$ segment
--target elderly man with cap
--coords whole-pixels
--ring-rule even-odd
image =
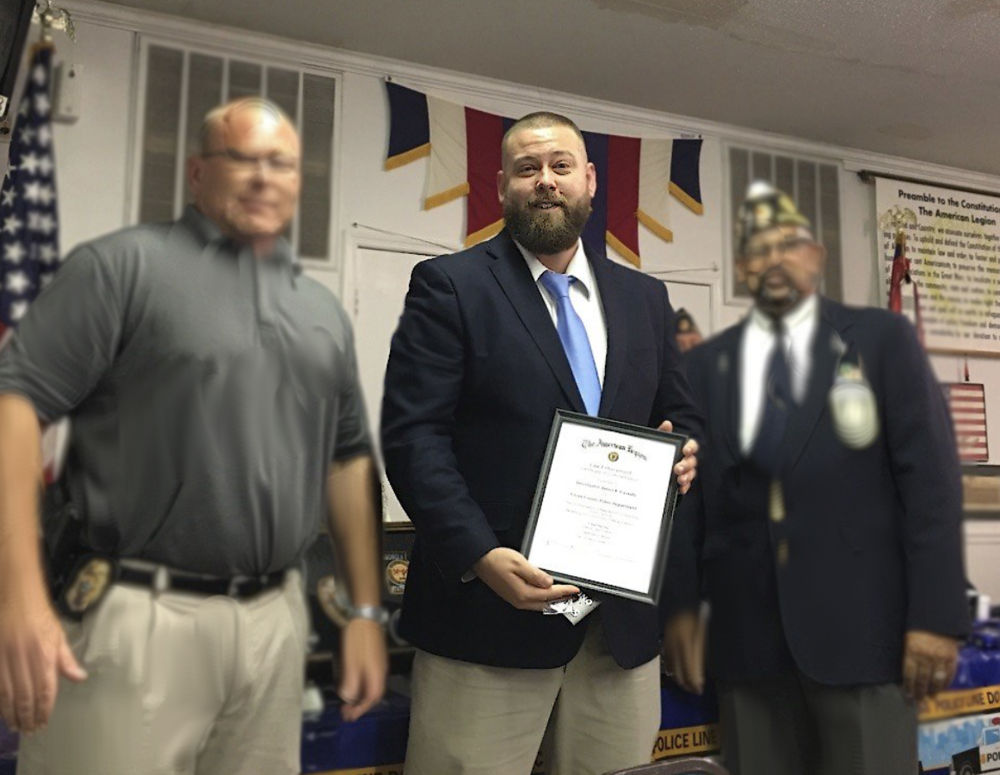
[[[704,678],[698,643],[698,608],[703,595],[709,603],[708,668],[719,687],[725,760],[735,775],[912,775],[916,770],[916,700],[947,687],[954,673],[958,640],[967,630],[962,551],[960,469],[943,396],[909,320],[879,309],[852,309],[819,296],[825,253],[792,201],[766,184],[754,184],[740,211],[737,271],[756,301],[747,319],[688,354],[688,374],[695,397],[708,418],[697,518],[677,522],[668,573],[667,657],[679,684],[700,693]]]
[[[382,630],[373,470],[349,321],[334,295],[302,273],[283,235],[293,217],[300,189],[299,138],[288,117],[267,101],[245,97],[214,110],[204,120],[202,146],[186,167],[194,202],[175,223],[139,226],[97,239],[75,250],[31,309],[0,358],[0,718],[24,733],[19,764],[20,775],[291,775],[299,773],[303,675],[308,627],[298,566],[326,516],[357,608],[343,635],[342,694],[348,719],[357,718],[381,696],[387,664]],[[40,425],[68,415],[73,419],[73,436],[65,478],[67,505],[44,524],[52,589],[46,583],[39,543]]]

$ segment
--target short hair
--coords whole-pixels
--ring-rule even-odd
[[[209,152],[208,145],[213,128],[235,109],[245,107],[256,108],[272,114],[278,119],[294,127],[294,123],[285,111],[275,103],[265,98],[258,96],[247,96],[233,99],[208,111],[203,118],[199,133],[200,151],[204,153]]]
[[[579,139],[582,144],[586,147],[582,132],[572,120],[563,115],[546,111],[538,111],[526,115],[516,121],[504,134],[501,145],[502,160],[506,154],[509,138],[515,133],[523,129],[536,129],[555,126],[569,128]]]

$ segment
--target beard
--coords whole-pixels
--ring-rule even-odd
[[[779,317],[796,306],[803,297],[802,292],[797,288],[789,274],[780,266],[775,266],[760,277],[759,284],[755,295],[757,304],[763,312],[773,317]],[[784,296],[774,296],[767,284],[767,278],[778,274],[784,279],[787,290]]]
[[[585,196],[575,202],[570,202],[563,198],[532,198],[522,205],[507,197],[504,206],[504,215],[506,226],[515,240],[533,255],[553,255],[569,249],[574,246],[579,239],[591,213],[591,197]],[[550,202],[558,206],[547,210],[536,207],[543,202]]]

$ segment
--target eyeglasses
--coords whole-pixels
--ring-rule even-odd
[[[810,241],[800,237],[793,237],[788,239],[771,243],[766,243],[747,249],[745,256],[748,261],[759,261],[767,259],[775,254],[781,258],[785,253],[792,252],[807,244]]]
[[[226,150],[207,152],[201,154],[202,158],[220,157],[228,161],[230,165],[244,172],[254,171],[259,164],[262,168],[281,175],[290,175],[296,173],[299,167],[297,158],[282,156],[250,156],[230,148]]]

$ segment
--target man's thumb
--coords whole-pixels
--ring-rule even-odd
[[[64,637],[60,641],[58,656],[58,670],[61,675],[75,682],[81,682],[87,679],[88,675],[86,671],[80,666]]]
[[[528,583],[533,586],[544,589],[551,587],[554,582],[552,578],[542,570],[524,561],[516,570],[517,574]]]

